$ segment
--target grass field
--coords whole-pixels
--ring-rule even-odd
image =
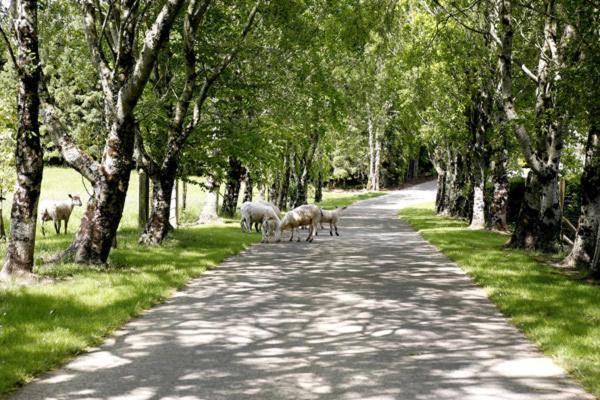
[[[138,179],[134,172],[129,189],[119,233],[119,247],[111,253],[109,266],[100,268],[83,267],[75,264],[50,266],[37,264],[34,273],[53,278],[56,283],[26,287],[0,287],[0,398],[18,385],[28,382],[34,375],[58,366],[87,347],[101,342],[104,337],[127,321],[152,305],[162,301],[192,278],[217,265],[225,258],[260,240],[259,234],[241,234],[237,220],[227,220],[221,225],[190,227],[177,230],[164,246],[157,248],[140,248],[137,244]],[[44,173],[42,199],[63,199],[68,193],[81,195],[85,202],[87,196],[79,175],[69,169],[47,168]],[[39,229],[36,244],[36,259],[59,251],[67,247],[78,227],[83,210],[76,207],[71,218],[68,235],[57,236],[52,232],[43,238]],[[322,206],[326,208],[347,205],[359,200],[383,194],[379,193],[325,192]],[[188,185],[188,217],[197,216],[203,204],[204,193],[198,185]],[[6,245],[0,242],[0,256],[3,260]]]
[[[434,214],[431,204],[401,210],[400,217],[406,220],[428,240],[468,273],[478,285],[482,286],[504,314],[528,337],[595,395],[600,398],[600,287],[581,280],[549,265],[534,255],[519,251],[501,249],[508,237],[494,232],[468,230],[464,221],[439,217]]]

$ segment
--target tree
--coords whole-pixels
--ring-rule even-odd
[[[40,106],[39,87],[41,72],[38,47],[37,0],[18,0],[15,5],[16,15],[14,26],[18,51],[16,59],[10,49],[11,55],[17,75],[17,119],[15,163],[17,173],[15,190],[12,203],[10,237],[3,268],[0,272],[0,279],[15,277],[32,277],[38,204],[43,170],[43,152],[41,144],[38,119]],[[11,48],[7,40],[7,47]]]
[[[98,162],[85,153],[57,119],[57,107],[53,98],[46,89],[46,104],[45,117],[49,133],[67,163],[85,177],[92,185],[93,195],[88,204],[79,229],[74,240],[64,255],[73,254],[76,262],[88,264],[106,263],[121,217],[133,162],[134,135],[136,125],[134,111],[154,65],[159,51],[166,39],[178,13],[184,4],[184,0],[165,0],[153,20],[148,16],[150,27],[146,30],[140,50],[136,52],[135,43],[147,11],[137,0],[126,0],[119,3],[103,4],[85,0],[82,5],[86,38],[104,95],[104,106],[103,115],[106,134],[102,159]],[[106,55],[107,49],[112,58]]]

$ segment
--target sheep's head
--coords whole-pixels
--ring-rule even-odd
[[[72,204],[75,206],[82,206],[82,202],[80,196],[76,195],[73,195],[69,194],[68,196],[71,200]]]

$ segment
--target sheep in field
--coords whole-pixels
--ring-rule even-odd
[[[321,219],[321,229],[323,229],[323,223],[329,223],[330,236],[334,236],[333,235],[332,227],[335,228],[335,232],[336,236],[339,236],[337,225],[338,221],[340,220],[341,214],[343,210],[348,208],[345,206],[341,208],[337,208],[334,210],[327,210],[321,209],[322,214]]]
[[[82,206],[82,202],[79,196],[68,194],[69,200],[47,200],[40,203],[39,212],[41,223],[42,234],[45,236],[45,222],[52,220],[57,234],[60,234],[61,221],[64,221],[64,233],[67,234],[67,227],[72,211],[75,206]]]
[[[279,216],[271,206],[258,202],[246,202],[242,204],[241,211],[241,219],[240,224],[243,232],[251,232],[253,224],[261,224],[268,219],[272,219],[279,223],[280,219]]]
[[[319,226],[321,218],[321,212],[320,208],[314,205],[302,205],[286,213],[282,220],[278,225],[275,231],[275,238],[279,243],[282,233],[286,230],[291,230],[291,236],[289,240],[293,241],[294,231],[300,227],[306,225],[310,227],[309,233],[306,241],[312,242],[313,238],[313,234],[315,234]],[[300,237],[298,232],[298,241],[300,241]]]

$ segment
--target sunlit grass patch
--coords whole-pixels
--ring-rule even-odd
[[[561,270],[552,267],[534,254],[513,250],[505,250],[501,247],[509,239],[505,235],[487,231],[473,231],[466,228],[466,222],[449,218],[437,217],[431,203],[400,210],[400,217],[407,221],[429,241],[467,272],[475,282],[484,288],[491,299],[510,320],[547,354],[552,357],[596,396],[600,396],[600,287],[568,276]]]
[[[355,202],[369,199],[381,196],[387,194],[384,192],[325,192],[323,201],[316,204],[322,208],[327,209],[331,209],[337,207],[341,207],[348,206]]]

